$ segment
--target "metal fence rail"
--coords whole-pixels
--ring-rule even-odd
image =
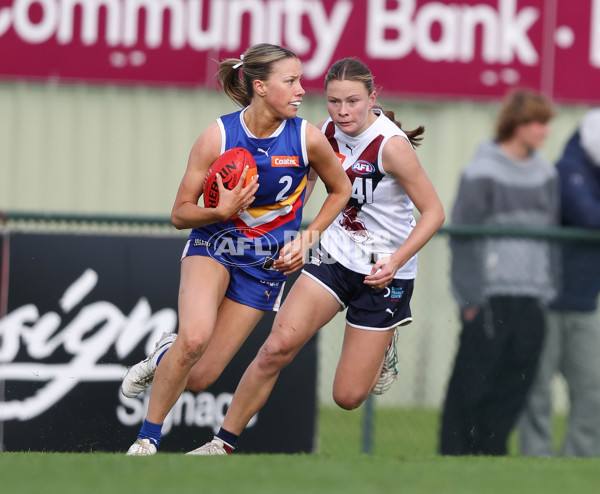
[[[179,233],[172,225],[169,217],[130,215],[106,215],[63,213],[41,213],[18,211],[0,211],[0,225],[8,228],[20,230],[42,229],[46,230],[51,227],[65,229],[108,230],[112,229],[121,232],[124,227],[130,228],[134,227],[133,233],[139,232],[145,229],[152,231],[164,229],[166,233]],[[449,224],[442,226],[437,235],[444,235],[465,237],[479,237],[483,236],[502,237],[523,237],[552,240],[573,240],[589,242],[600,242],[600,230],[571,227],[530,228],[520,227],[508,227],[492,225],[479,225]],[[309,223],[305,221],[301,227],[306,227]]]

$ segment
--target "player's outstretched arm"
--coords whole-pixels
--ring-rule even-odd
[[[421,215],[417,223],[406,240],[390,257],[375,264],[370,275],[365,278],[365,283],[376,288],[382,288],[391,282],[398,269],[402,266],[426,244],[442,225],[445,219],[445,215],[442,204],[434,187],[421,164],[411,144],[403,137],[398,136],[392,138],[385,144],[382,157],[385,171],[392,174],[408,195]]]

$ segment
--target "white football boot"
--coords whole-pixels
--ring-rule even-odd
[[[133,398],[137,396],[151,385],[156,371],[158,357],[171,346],[177,337],[177,333],[164,333],[156,344],[154,351],[145,359],[130,367],[121,385],[121,392],[125,397]]]
[[[384,394],[392,385],[398,376],[398,364],[397,347],[396,349],[398,334],[397,329],[395,329],[392,340],[385,354],[384,360],[380,377],[373,391],[373,394],[380,395]]]
[[[194,450],[185,454],[188,455],[227,455],[227,452],[224,447],[224,443],[215,437],[211,442],[207,443],[200,447]]]
[[[137,439],[129,449],[126,454],[130,456],[149,456],[154,455],[158,452],[156,446],[152,443],[150,439]]]

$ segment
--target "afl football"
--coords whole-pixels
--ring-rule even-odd
[[[204,206],[213,208],[217,206],[219,202],[219,193],[216,175],[220,174],[224,186],[227,190],[231,190],[237,185],[244,170],[245,166],[249,167],[245,182],[244,187],[249,184],[253,176],[257,175],[257,167],[254,159],[251,153],[245,148],[237,147],[225,151],[213,164],[210,168],[205,179],[203,196],[204,200]]]

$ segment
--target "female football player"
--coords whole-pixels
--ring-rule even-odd
[[[179,229],[193,228],[182,255],[179,297],[179,334],[164,335],[153,354],[130,369],[122,384],[122,392],[127,396],[136,396],[152,382],[148,412],[137,439],[128,451],[128,455],[151,455],[157,453],[163,421],[185,388],[194,365],[194,390],[204,389],[218,377],[266,311],[278,309],[286,275],[301,268],[311,240],[319,236],[344,207],[350,195],[350,183],[330,145],[319,129],[296,116],[304,91],[301,84],[302,66],[295,53],[279,46],[265,43],[252,46],[238,59],[226,59],[220,65],[218,76],[225,93],[244,109],[219,118],[201,134],[193,146],[185,173],[179,187],[172,211],[172,224]],[[252,153],[258,169],[258,179],[243,187],[247,171],[243,173],[238,185],[229,191],[218,176],[219,202],[215,209],[197,206],[207,172],[215,160],[225,151],[235,147],[243,147]],[[329,194],[315,218],[300,236],[290,239],[290,233],[299,231],[306,192],[308,173],[312,168],[327,185]],[[244,249],[227,249],[230,244]]]

